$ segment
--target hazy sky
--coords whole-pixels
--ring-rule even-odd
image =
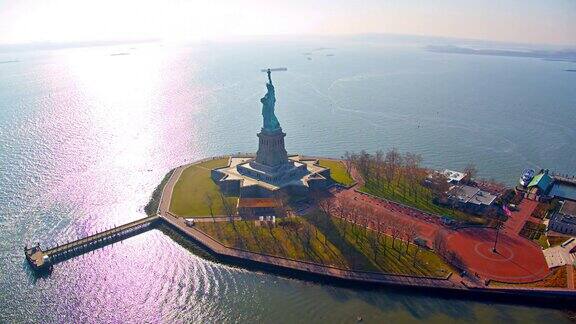
[[[576,45],[576,0],[365,0],[292,0],[288,1],[268,0],[150,0],[0,0],[0,44],[31,42],[49,42],[158,38],[169,40],[185,40],[208,39],[241,35],[388,33],[443,36],[529,43]]]

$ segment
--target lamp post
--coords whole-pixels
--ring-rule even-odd
[[[499,230],[501,226],[501,224],[499,220],[498,219],[496,226],[496,235],[493,248],[492,250],[494,253],[498,253],[497,250],[497,246],[499,235]]]

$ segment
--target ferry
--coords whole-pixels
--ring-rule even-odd
[[[519,181],[520,185],[524,186],[524,187],[528,185],[533,178],[535,173],[536,172],[532,169],[525,169],[522,174]]]

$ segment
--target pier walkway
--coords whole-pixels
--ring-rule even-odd
[[[55,263],[65,260],[69,258],[101,247],[118,241],[133,235],[146,231],[160,220],[159,216],[155,215],[137,220],[96,234],[54,247],[46,250],[42,250],[39,245],[24,250],[28,261],[35,270],[40,270],[48,267]]]
[[[557,181],[563,183],[565,183],[571,185],[576,185],[576,177],[572,176],[572,177],[557,175],[553,175],[553,178]]]

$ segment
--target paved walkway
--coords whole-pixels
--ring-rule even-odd
[[[510,236],[518,236],[524,225],[528,220],[540,224],[541,220],[530,216],[536,208],[539,202],[527,199],[523,199],[519,206],[518,205],[519,210],[512,212],[512,214],[504,224],[502,232]]]
[[[370,206],[376,212],[368,214],[369,227],[374,229],[379,221],[388,221],[390,225],[402,221],[408,223],[412,223],[416,225],[418,229],[418,237],[425,239],[431,249],[436,234],[442,227],[439,218],[422,213],[414,209],[381,199],[371,197],[370,195],[364,194],[353,189],[345,189],[334,193],[336,200],[344,199],[349,201],[357,207]],[[366,220],[360,220],[362,225]],[[387,234],[391,234],[389,231]]]
[[[575,284],[574,269],[574,265],[570,264],[568,265],[566,265],[567,273],[567,288],[571,290],[574,290],[575,288]]]
[[[161,197],[160,202],[158,209],[158,214],[163,215],[169,213],[169,209],[174,186],[184,170],[191,164],[186,164],[188,165],[183,165],[176,168],[172,174],[170,178],[164,187]]]

